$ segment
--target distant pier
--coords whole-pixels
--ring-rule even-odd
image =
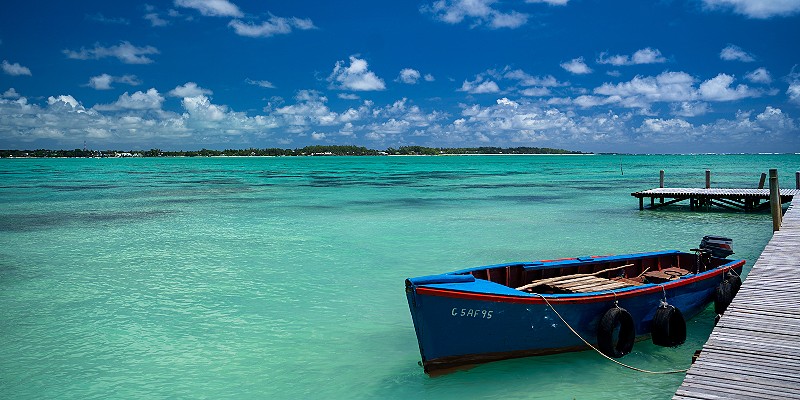
[[[782,223],[754,265],[737,294],[714,329],[696,361],[689,370],[673,399],[759,399],[763,398],[800,399],[800,282],[796,279],[800,266],[800,199],[794,199],[782,219]]]
[[[711,174],[709,170],[706,171],[706,188],[664,188],[664,173],[663,169],[660,173],[660,187],[631,193],[632,196],[638,198],[640,211],[645,209],[645,199],[649,199],[649,209],[654,209],[688,200],[691,210],[699,209],[704,210],[714,206],[734,211],[754,211],[771,209],[772,204],[777,203],[781,204],[791,202],[796,195],[800,195],[800,172],[795,173],[796,189],[778,189],[777,184],[777,175],[770,177],[770,188],[764,188],[767,174],[762,174],[758,188],[711,188]],[[771,174],[776,170],[770,170]]]

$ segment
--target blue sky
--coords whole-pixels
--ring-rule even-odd
[[[13,1],[3,5],[0,20],[0,149],[79,148],[108,149],[293,148],[316,144],[352,144],[377,149],[410,145],[453,147],[500,146],[534,146],[598,152],[800,152],[800,0],[689,0],[635,1],[544,0],[304,1],[180,0],[143,3],[86,0],[78,2]]]

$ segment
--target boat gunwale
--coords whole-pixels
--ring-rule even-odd
[[[745,259],[734,260],[702,273],[687,275],[676,280],[664,283],[636,286],[614,290],[605,290],[594,292],[571,294],[533,294],[520,291],[519,294],[505,294],[486,292],[476,292],[446,288],[436,288],[423,285],[414,285],[414,290],[417,295],[424,295],[482,301],[531,304],[544,304],[548,301],[561,304],[571,304],[590,303],[624,299],[673,289],[715,277],[730,270],[744,267]],[[470,269],[455,272],[451,274],[474,270]],[[510,265],[520,265],[520,263],[511,263]],[[605,262],[601,258],[597,261]],[[476,268],[490,268],[494,266]]]

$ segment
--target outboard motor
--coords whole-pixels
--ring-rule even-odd
[[[713,257],[721,258],[725,258],[733,254],[732,245],[732,239],[724,237],[708,235],[703,237],[699,247],[700,249],[710,251]]]

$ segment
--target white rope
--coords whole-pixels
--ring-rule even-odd
[[[688,371],[688,369],[661,371],[651,371],[631,366],[620,362],[608,356],[584,339],[576,330],[571,327],[549,302],[546,297],[536,292],[536,295],[540,296],[550,308],[569,329],[588,346],[607,359],[621,366],[640,372],[652,374],[667,374],[684,373]]]

